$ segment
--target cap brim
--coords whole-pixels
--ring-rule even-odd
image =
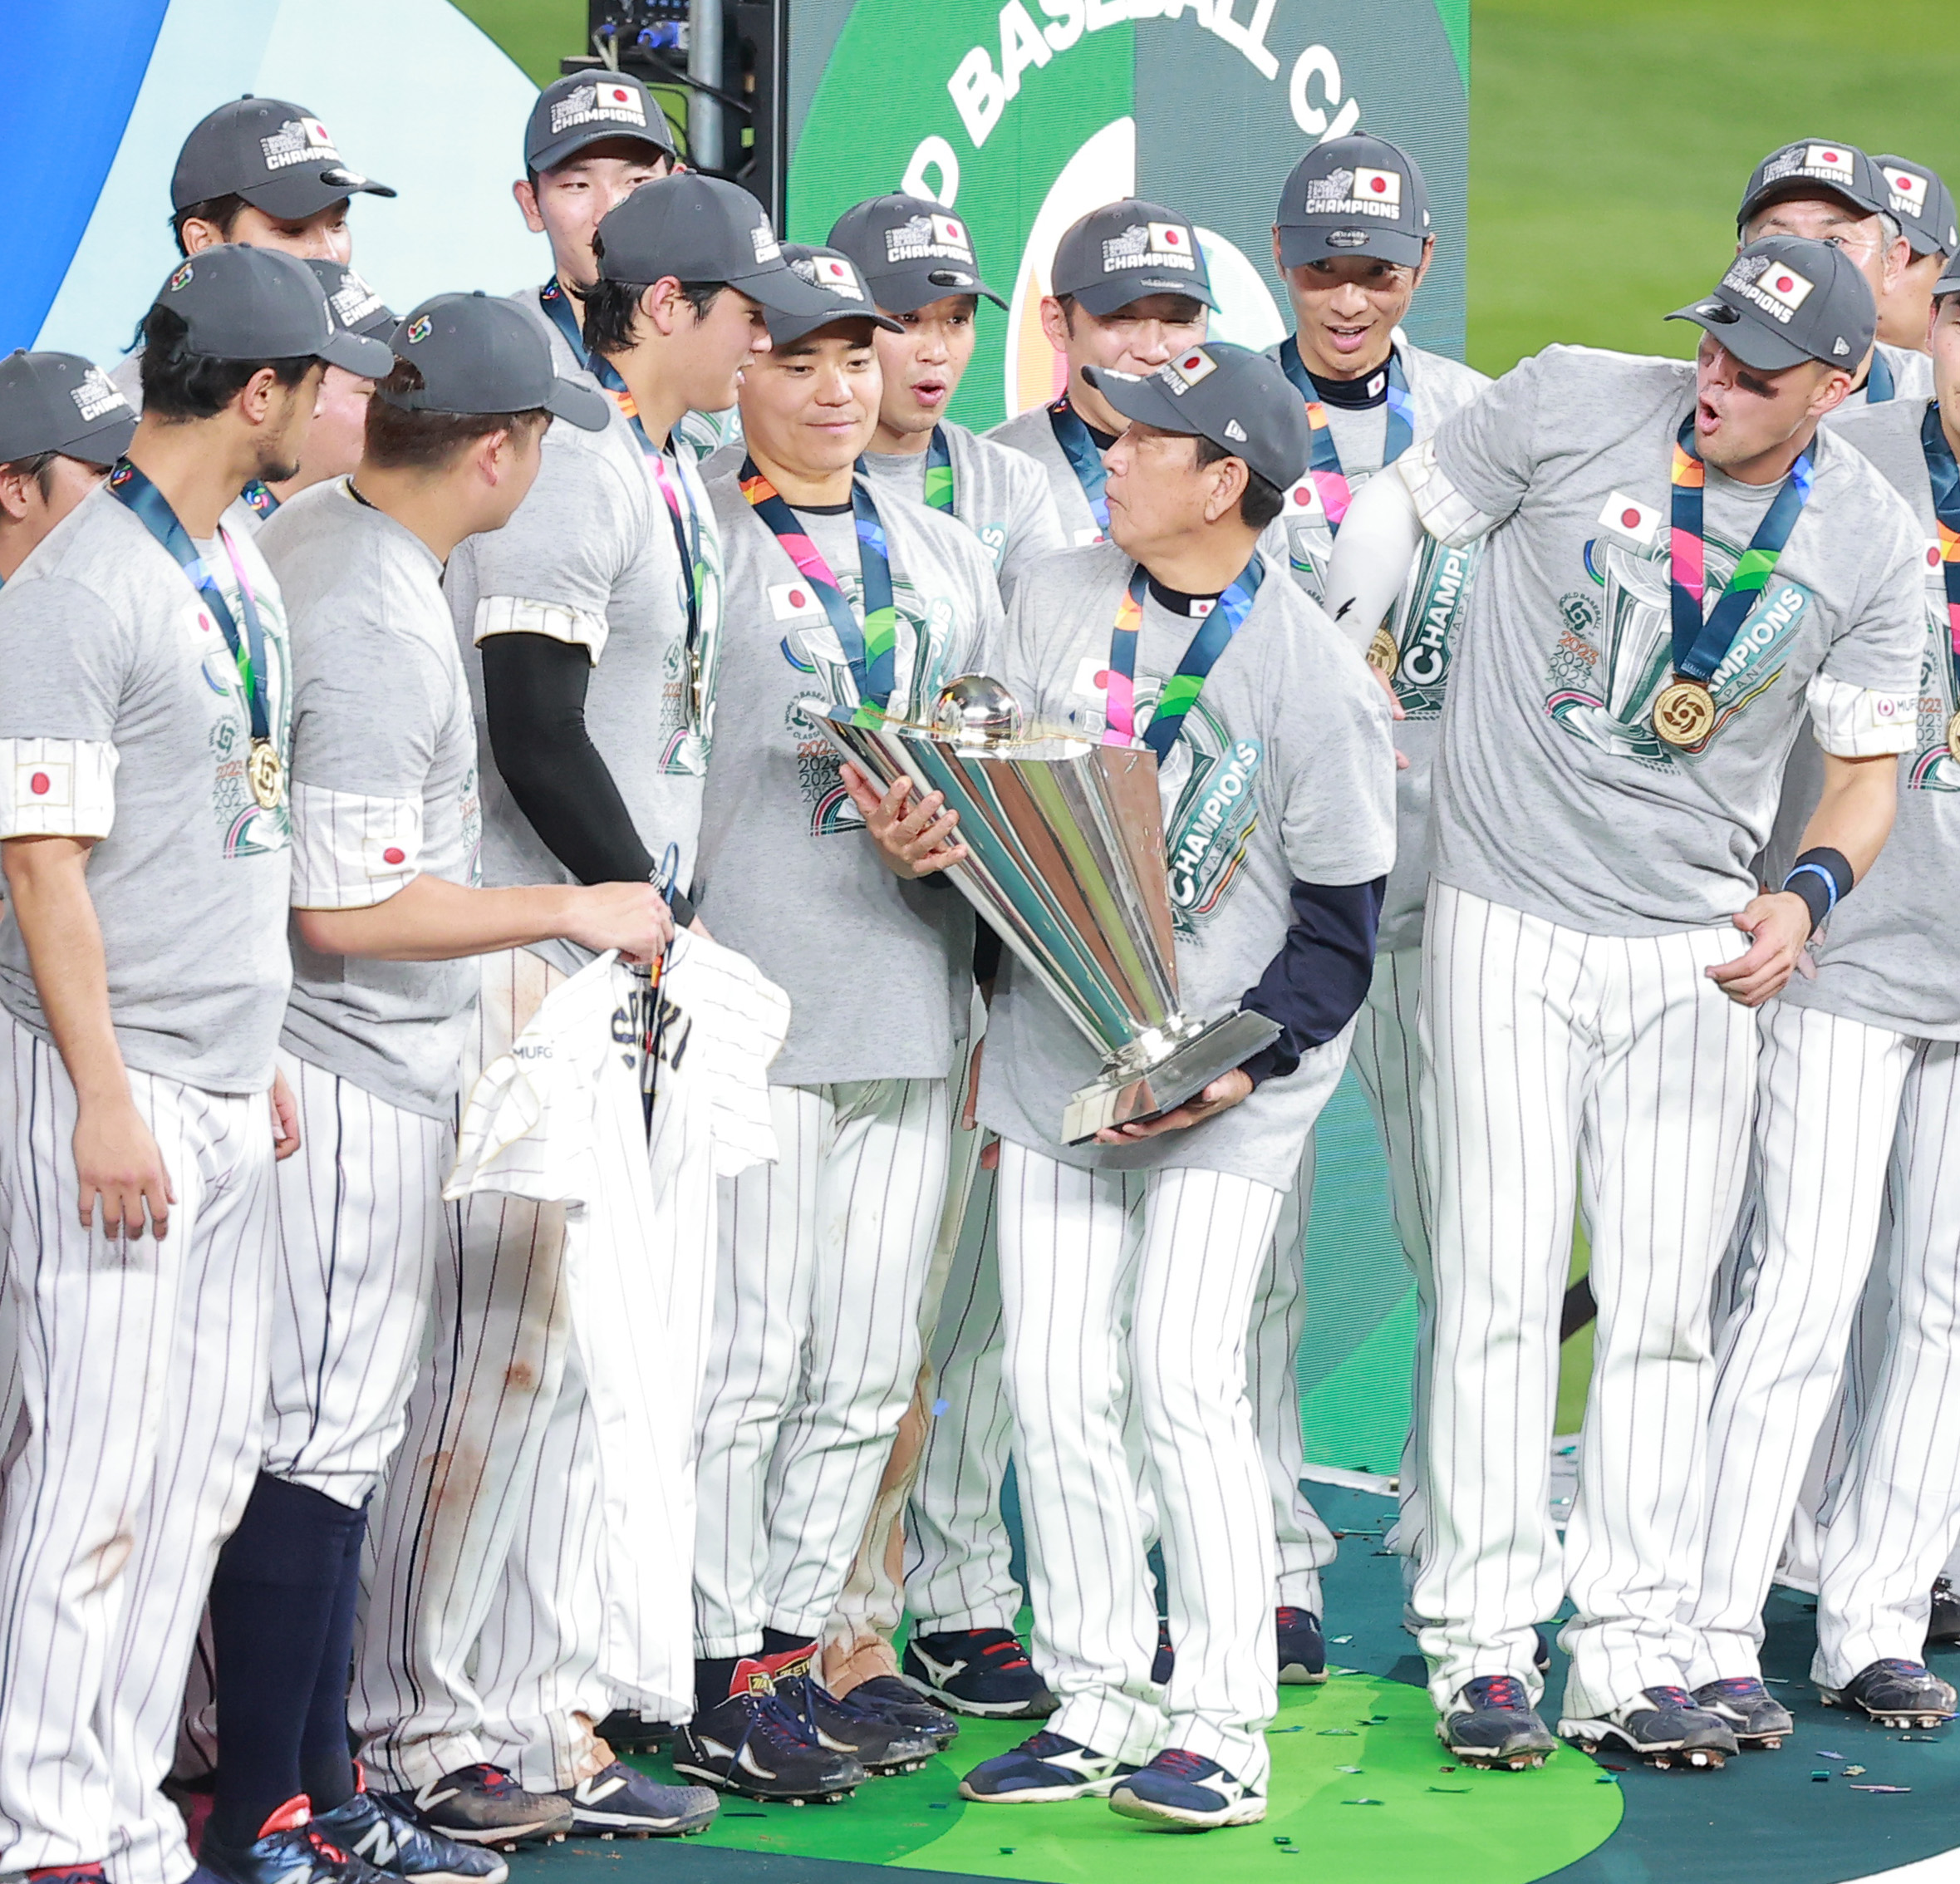
[[[562,377],[553,377],[551,392],[543,403],[546,411],[580,429],[593,433],[603,430],[609,421],[612,406],[603,393]]]
[[[396,358],[391,348],[381,342],[346,330],[336,330],[316,352],[317,357],[359,376],[379,381],[388,376]]]
[[[1764,371],[1777,371],[1817,357],[1749,315],[1737,312],[1719,301],[1706,298],[1664,317],[1668,320],[1683,320],[1697,325],[1716,338],[1724,349],[1745,365]]]
[[[1122,416],[1176,435],[1204,436],[1202,427],[1192,425],[1181,411],[1178,403],[1155,376],[1137,377],[1093,365],[1082,368],[1085,380]]]
[[[805,282],[785,263],[779,267],[758,270],[744,277],[729,276],[727,283],[769,312],[797,318],[828,314],[836,304],[833,296]]]
[[[238,190],[235,193],[269,216],[282,220],[300,220],[315,214],[354,194],[371,194],[391,199],[398,194],[395,189],[336,164],[307,166],[285,175]]]
[[[1827,197],[1842,202],[1860,217],[1891,213],[1889,203],[1870,203],[1849,189],[1812,178],[1786,177],[1762,188],[1745,200],[1737,213],[1737,228],[1740,231],[1761,210],[1780,202]]]
[[[1120,278],[1104,278],[1071,292],[1073,298],[1093,316],[1099,318],[1112,316],[1122,307],[1157,294],[1174,294],[1195,300],[1216,312],[1217,304],[1206,283],[1193,276],[1167,272],[1139,271]]]
[[[582,150],[600,143],[622,142],[642,144],[657,151],[671,161],[678,161],[679,154],[672,141],[662,138],[649,126],[632,125],[613,121],[586,125],[547,144],[534,153],[526,154],[527,167],[535,172],[547,172],[567,162]],[[663,126],[666,122],[664,113],[661,115]]]
[[[932,270],[906,268],[880,276],[863,275],[880,307],[895,314],[909,313],[939,300],[964,296],[985,298],[1005,310],[1007,300],[975,275],[967,287],[932,282],[930,273],[952,272],[937,267]]]
[[[1377,228],[1351,223],[1280,226],[1280,232],[1281,265],[1289,268],[1319,260],[1363,254],[1412,268],[1422,263],[1425,237],[1394,228]],[[1357,232],[1365,238],[1360,242],[1332,240],[1336,235],[1346,237]]]
[[[92,429],[56,447],[61,455],[104,468],[113,465],[125,452],[136,429],[137,418],[133,415]]]
[[[833,303],[816,316],[775,315],[767,322],[773,346],[784,347],[826,327],[859,320],[886,331],[901,333],[904,330],[901,323],[868,306],[838,307]]]

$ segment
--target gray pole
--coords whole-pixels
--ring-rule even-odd
[[[722,86],[725,81],[722,0],[690,0],[688,73],[695,86]],[[688,114],[689,155],[691,165],[711,171],[725,169],[724,108],[721,100],[696,88],[690,92]]]

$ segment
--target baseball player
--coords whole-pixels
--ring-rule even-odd
[[[725,733],[710,760],[696,883],[704,918],[789,994],[793,1019],[769,1087],[779,1157],[725,1187],[710,1372],[702,1398],[695,1588],[696,1711],[674,1759],[684,1774],[762,1798],[827,1797],[850,1791],[865,1775],[922,1765],[936,1748],[911,1707],[827,1692],[812,1670],[818,1636],[836,1606],[919,1367],[919,1306],[947,1178],[950,1075],[962,1045],[971,990],[972,923],[965,904],[942,888],[900,884],[883,868],[807,711],[875,705],[916,720],[999,630],[1000,605],[991,556],[955,520],[852,475],[877,425],[882,388],[874,330],[900,331],[841,251],[786,249],[819,305],[807,313],[771,311],[771,347],[745,375],[739,398],[747,454],[738,470],[710,480],[731,597],[720,681]]]
[[[1107,533],[1106,471],[1100,459],[1125,425],[1084,373],[1089,365],[1146,376],[1205,337],[1208,311],[1216,307],[1206,263],[1190,221],[1162,205],[1130,198],[1093,211],[1064,231],[1056,250],[1039,314],[1044,335],[1068,367],[1068,384],[1058,399],[1009,419],[985,435],[1034,457],[1047,473],[1067,540],[1076,546],[1103,541]]]
[[[1776,236],[1746,244],[1712,294],[1678,314],[1707,330],[1694,363],[1554,347],[1519,366],[1355,498],[1335,549],[1329,610],[1358,640],[1389,612],[1422,529],[1457,545],[1488,537],[1453,668],[1436,778],[1419,1036],[1437,1321],[1423,1468],[1428,1527],[1413,1597],[1443,1740],[1472,1763],[1535,1765],[1554,1744],[1535,1711],[1535,1624],[1572,1598],[1562,1733],[1659,1760],[1717,1766],[1737,1744],[1726,1718],[1697,1704],[1684,1685],[1692,1643],[1683,1622],[1701,1562],[1709,1298],[1742,1189],[1759,1006],[1781,989],[1813,926],[1798,887],[1759,894],[1749,865],[1768,835],[1783,761],[1807,706],[1826,774],[1795,883],[1822,869],[1841,895],[1872,863],[1891,820],[1894,755],[1910,742],[1921,639],[1918,532],[1875,471],[1818,422],[1844,400],[1871,343],[1876,310],[1853,258],[1823,243]],[[1575,1201],[1587,1214],[1599,1312],[1594,1371],[1563,1553],[1547,1511],[1558,1331]]]
[[[1002,963],[978,1113],[1002,1139],[996,1201],[1007,1359],[1040,1672],[1061,1703],[1049,1728],[966,1775],[964,1797],[1003,1805],[1105,1795],[1125,1815],[1191,1829],[1255,1823],[1265,1813],[1265,1726],[1275,1709],[1271,1508],[1245,1391],[1244,1333],[1282,1198],[1271,1173],[1293,1174],[1314,1117],[1338,1081],[1372,963],[1375,925],[1393,844],[1393,752],[1383,694],[1297,587],[1270,576],[1257,540],[1309,456],[1306,416],[1274,362],[1226,344],[1187,349],[1149,379],[1088,366],[1084,378],[1127,427],[1106,455],[1112,542],[1046,559],[1021,585],[998,670],[1027,721],[1155,753],[1161,770],[1179,986],[1193,1015],[1242,1004],[1276,1021],[1277,1040],[1171,1112],[1062,1147],[1056,1132],[1068,1094],[1095,1075],[1095,1057],[1015,960]],[[1167,1689],[1152,1677],[1157,1636],[1134,1467],[1125,1449],[1126,1401],[1135,1411],[1165,1559],[1175,1660]],[[961,855],[931,795],[887,841],[896,868],[930,870]]]
[[[91,362],[67,353],[17,350],[0,361],[0,585],[12,578],[32,549],[95,489],[126,449],[135,430],[135,415],[121,395]]]
[[[552,428],[533,490],[504,529],[459,544],[444,580],[479,716],[487,884],[655,883],[685,924],[721,635],[720,560],[715,518],[689,455],[671,450],[671,427],[689,406],[731,401],[738,374],[766,344],[760,303],[803,306],[819,298],[783,263],[759,204],[733,185],[690,175],[646,183],[600,225],[601,276],[587,292],[587,339],[622,385],[605,430]],[[483,1197],[464,1206],[459,1267],[438,1275],[434,1360],[412,1393],[405,1444],[375,1525],[376,1570],[351,1710],[373,1773],[432,1827],[470,1841],[504,1842],[552,1831],[571,1793],[575,1828],[619,1829],[612,1749],[592,1730],[618,1699],[675,1719],[688,1708],[685,1669],[665,1690],[641,1691],[651,1670],[604,1666],[610,1633],[599,1590],[599,1463],[573,1318],[577,1277],[567,1266],[559,1208]],[[466,1053],[466,1074],[506,1052],[549,990],[590,957],[572,942],[542,940],[484,956],[477,1035]]]
[[[1891,204],[1891,185],[1877,165],[1862,150],[1849,145],[1803,139],[1771,153],[1753,170],[1737,213],[1738,247],[1772,234],[1827,241],[1853,258],[1880,307],[1899,292],[1913,253]],[[1930,366],[1918,342],[1910,349],[1880,339],[1863,368],[1853,362],[1853,391],[1837,410],[1840,417],[1864,406],[1900,397],[1915,402],[1932,396]]]
[[[831,230],[830,243],[855,263],[883,313],[899,322],[901,333],[879,332],[877,342],[884,391],[877,430],[862,468],[874,483],[953,516],[976,535],[995,559],[1004,599],[1011,602],[1014,584],[1035,559],[1067,544],[1046,477],[1026,454],[980,437],[946,416],[974,353],[979,299],[1006,304],[981,278],[965,224],[931,199],[897,194],[872,199],[845,212]]]
[[[1888,154],[1872,160],[1888,189],[1888,209],[1899,224],[1911,254],[1896,283],[1879,303],[1879,340],[1909,351],[1927,352],[1935,287],[1951,259],[1960,253],[1960,216],[1951,193],[1938,173],[1908,159]]]
[[[219,1542],[238,1519],[261,1453],[268,1290],[276,1244],[273,1162],[296,1148],[292,1100],[273,1057],[287,988],[289,656],[279,590],[253,544],[219,521],[248,479],[290,475],[312,421],[323,361],[372,374],[375,343],[332,328],[317,282],[292,257],[228,247],[179,265],[145,320],[145,415],[106,485],[86,497],[0,593],[0,832],[13,922],[0,932],[0,986],[10,1073],[0,1087],[0,1185],[22,1432],[0,1494],[0,1834],[7,1867],[128,1884],[180,1884],[193,1868],[180,1816],[162,1795],[187,1665]]]
[[[1739,1301],[1720,1332],[1709,1440],[1709,1518],[1701,1590],[1692,1611],[1696,1676],[1740,1714],[1762,1709],[1761,1610],[1810,1449],[1832,1410],[1847,1340],[1874,1256],[1889,1304],[1879,1365],[1850,1429],[1824,1521],[1815,1675],[1827,1704],[1857,1709],[1889,1725],[1936,1724],[1955,1710],[1955,1690],[1923,1665],[1931,1582],[1959,1537],[1960,1447],[1944,1404],[1960,1227],[1942,1153],[1960,1112],[1960,1013],[1928,967],[1960,869],[1960,711],[1954,637],[1960,622],[1960,270],[1942,278],[1932,330],[1935,401],[1894,401],[1845,421],[1837,435],[1864,453],[1911,507],[1924,549],[1923,668],[1912,741],[1899,759],[1899,810],[1891,838],[1867,881],[1836,911],[1830,878],[1812,873],[1798,885],[1819,903],[1815,978],[1795,978],[1764,1015],[1751,1215]],[[1799,817],[1818,791],[1813,767],[1792,765],[1786,785]],[[1788,1732],[1790,1716],[1778,1707],[1764,1729]]]
[[[1286,488],[1286,508],[1262,547],[1319,601],[1334,540],[1352,494],[1490,383],[1473,369],[1395,338],[1434,254],[1425,179],[1412,157],[1393,142],[1361,135],[1322,142],[1297,164],[1282,189],[1274,232],[1275,258],[1288,288],[1296,331],[1271,352],[1305,406],[1314,448],[1306,475]],[[1412,1421],[1400,1469],[1402,1509],[1398,1542],[1411,1577],[1422,1531],[1417,1461],[1432,1321],[1427,1238],[1420,1198],[1415,1063],[1430,780],[1451,661],[1478,552],[1424,540],[1393,617],[1365,652],[1391,686],[1402,717],[1397,743],[1409,762],[1398,775],[1398,853],[1383,909],[1373,979],[1356,1028],[1352,1056],[1386,1152],[1395,1232],[1418,1286]],[[1335,1556],[1335,1541],[1299,1488],[1305,1460],[1295,1360],[1306,1315],[1301,1250],[1314,1183],[1312,1139],[1283,1207],[1271,1260],[1255,1303],[1250,1345],[1250,1393],[1277,1517],[1279,1569],[1275,1630],[1281,1681],[1309,1682],[1324,1677],[1320,1569]]]

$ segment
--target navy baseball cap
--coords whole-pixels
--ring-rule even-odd
[[[1773,372],[1813,359],[1854,374],[1874,342],[1877,317],[1873,294],[1863,273],[1844,252],[1835,245],[1790,236],[1769,236],[1749,243],[1739,252],[1712,294],[1665,317],[1690,321],[1710,333],[1736,359],[1761,371]]]
[[[1083,368],[1085,377],[1122,416],[1172,434],[1204,437],[1276,486],[1287,487],[1303,475],[1311,457],[1311,430],[1304,404],[1275,360],[1232,343],[1209,342],[1191,348],[1147,377],[1092,366]]]
[[[772,345],[780,348],[824,327],[847,320],[862,320],[887,331],[903,332],[901,323],[879,311],[875,297],[851,258],[839,249],[805,244],[786,244],[784,257],[793,274],[824,298],[823,311],[807,314],[770,313],[769,325]]]
[[[1872,160],[1888,187],[1889,211],[1898,220],[1914,256],[1938,253],[1950,258],[1960,253],[1960,219],[1952,194],[1938,173],[1907,158],[1884,154]]]
[[[392,355],[417,368],[423,384],[410,392],[381,387],[376,396],[404,410],[455,414],[521,412],[542,408],[589,432],[605,429],[612,408],[603,393],[553,372],[550,341],[543,329],[513,303],[477,292],[440,294],[422,303],[402,320],[391,337]]]
[[[304,260],[326,295],[330,316],[337,327],[386,342],[398,323],[398,317],[366,281],[350,266],[328,259],[308,258]]]
[[[1051,293],[1073,297],[1092,315],[1104,318],[1137,300],[1162,293],[1184,294],[1215,310],[1206,264],[1191,223],[1163,205],[1132,198],[1099,208],[1077,221],[1059,239],[1051,272]]]
[[[315,357],[364,377],[379,379],[390,371],[392,356],[382,342],[336,326],[321,283],[305,262],[280,251],[228,244],[211,248],[177,264],[155,298],[155,306],[169,307],[184,321],[189,330],[184,347],[191,353],[219,359],[251,361]]]
[[[0,361],[0,463],[12,463],[52,451],[102,467],[112,465],[125,450],[135,432],[137,415],[122,394],[92,362],[65,352],[17,350]]]
[[[772,312],[795,317],[826,312],[830,303],[814,288],[791,271],[763,204],[739,185],[694,172],[685,172],[643,183],[602,219],[595,234],[600,278],[646,284],[671,277],[683,282],[729,284]]]
[[[829,245],[852,260],[880,307],[902,315],[951,295],[985,296],[1004,308],[1008,303],[980,278],[970,234],[964,222],[935,200],[896,193],[860,203],[842,214],[830,232]]]
[[[543,90],[526,125],[523,159],[527,170],[534,173],[553,170],[591,145],[626,138],[647,144],[671,160],[679,155],[671,125],[659,104],[641,79],[626,72],[589,71],[562,76]]]
[[[1418,266],[1432,227],[1425,179],[1412,157],[1388,140],[1358,135],[1322,142],[1297,163],[1283,184],[1276,218],[1283,266],[1289,268],[1346,254],[1368,254],[1398,265]]]
[[[226,194],[237,194],[268,215],[283,220],[302,220],[357,192],[392,198],[396,191],[346,165],[326,126],[302,107],[286,101],[248,96],[214,110],[191,130],[179,152],[170,188],[174,212]]]
[[[1864,215],[1890,213],[1889,191],[1873,159],[1853,145],[1805,138],[1789,144],[1768,155],[1753,170],[1736,218],[1739,231],[1761,210],[1776,202],[1823,195],[1836,196]]]

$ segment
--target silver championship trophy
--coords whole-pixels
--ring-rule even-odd
[[[1080,1144],[1105,1128],[1157,1115],[1182,1104],[1276,1038],[1280,1027],[1265,1016],[1236,1008],[1200,1022],[1181,1011],[1155,754],[1064,737],[1024,738],[1019,707],[997,681],[967,675],[943,691],[931,727],[843,706],[806,706],[805,717],[881,789],[908,776],[921,793],[938,790],[959,816],[958,836],[970,854],[946,873],[1104,1058],[1099,1078],[1073,1095],[1060,1124],[1064,1143]]]

